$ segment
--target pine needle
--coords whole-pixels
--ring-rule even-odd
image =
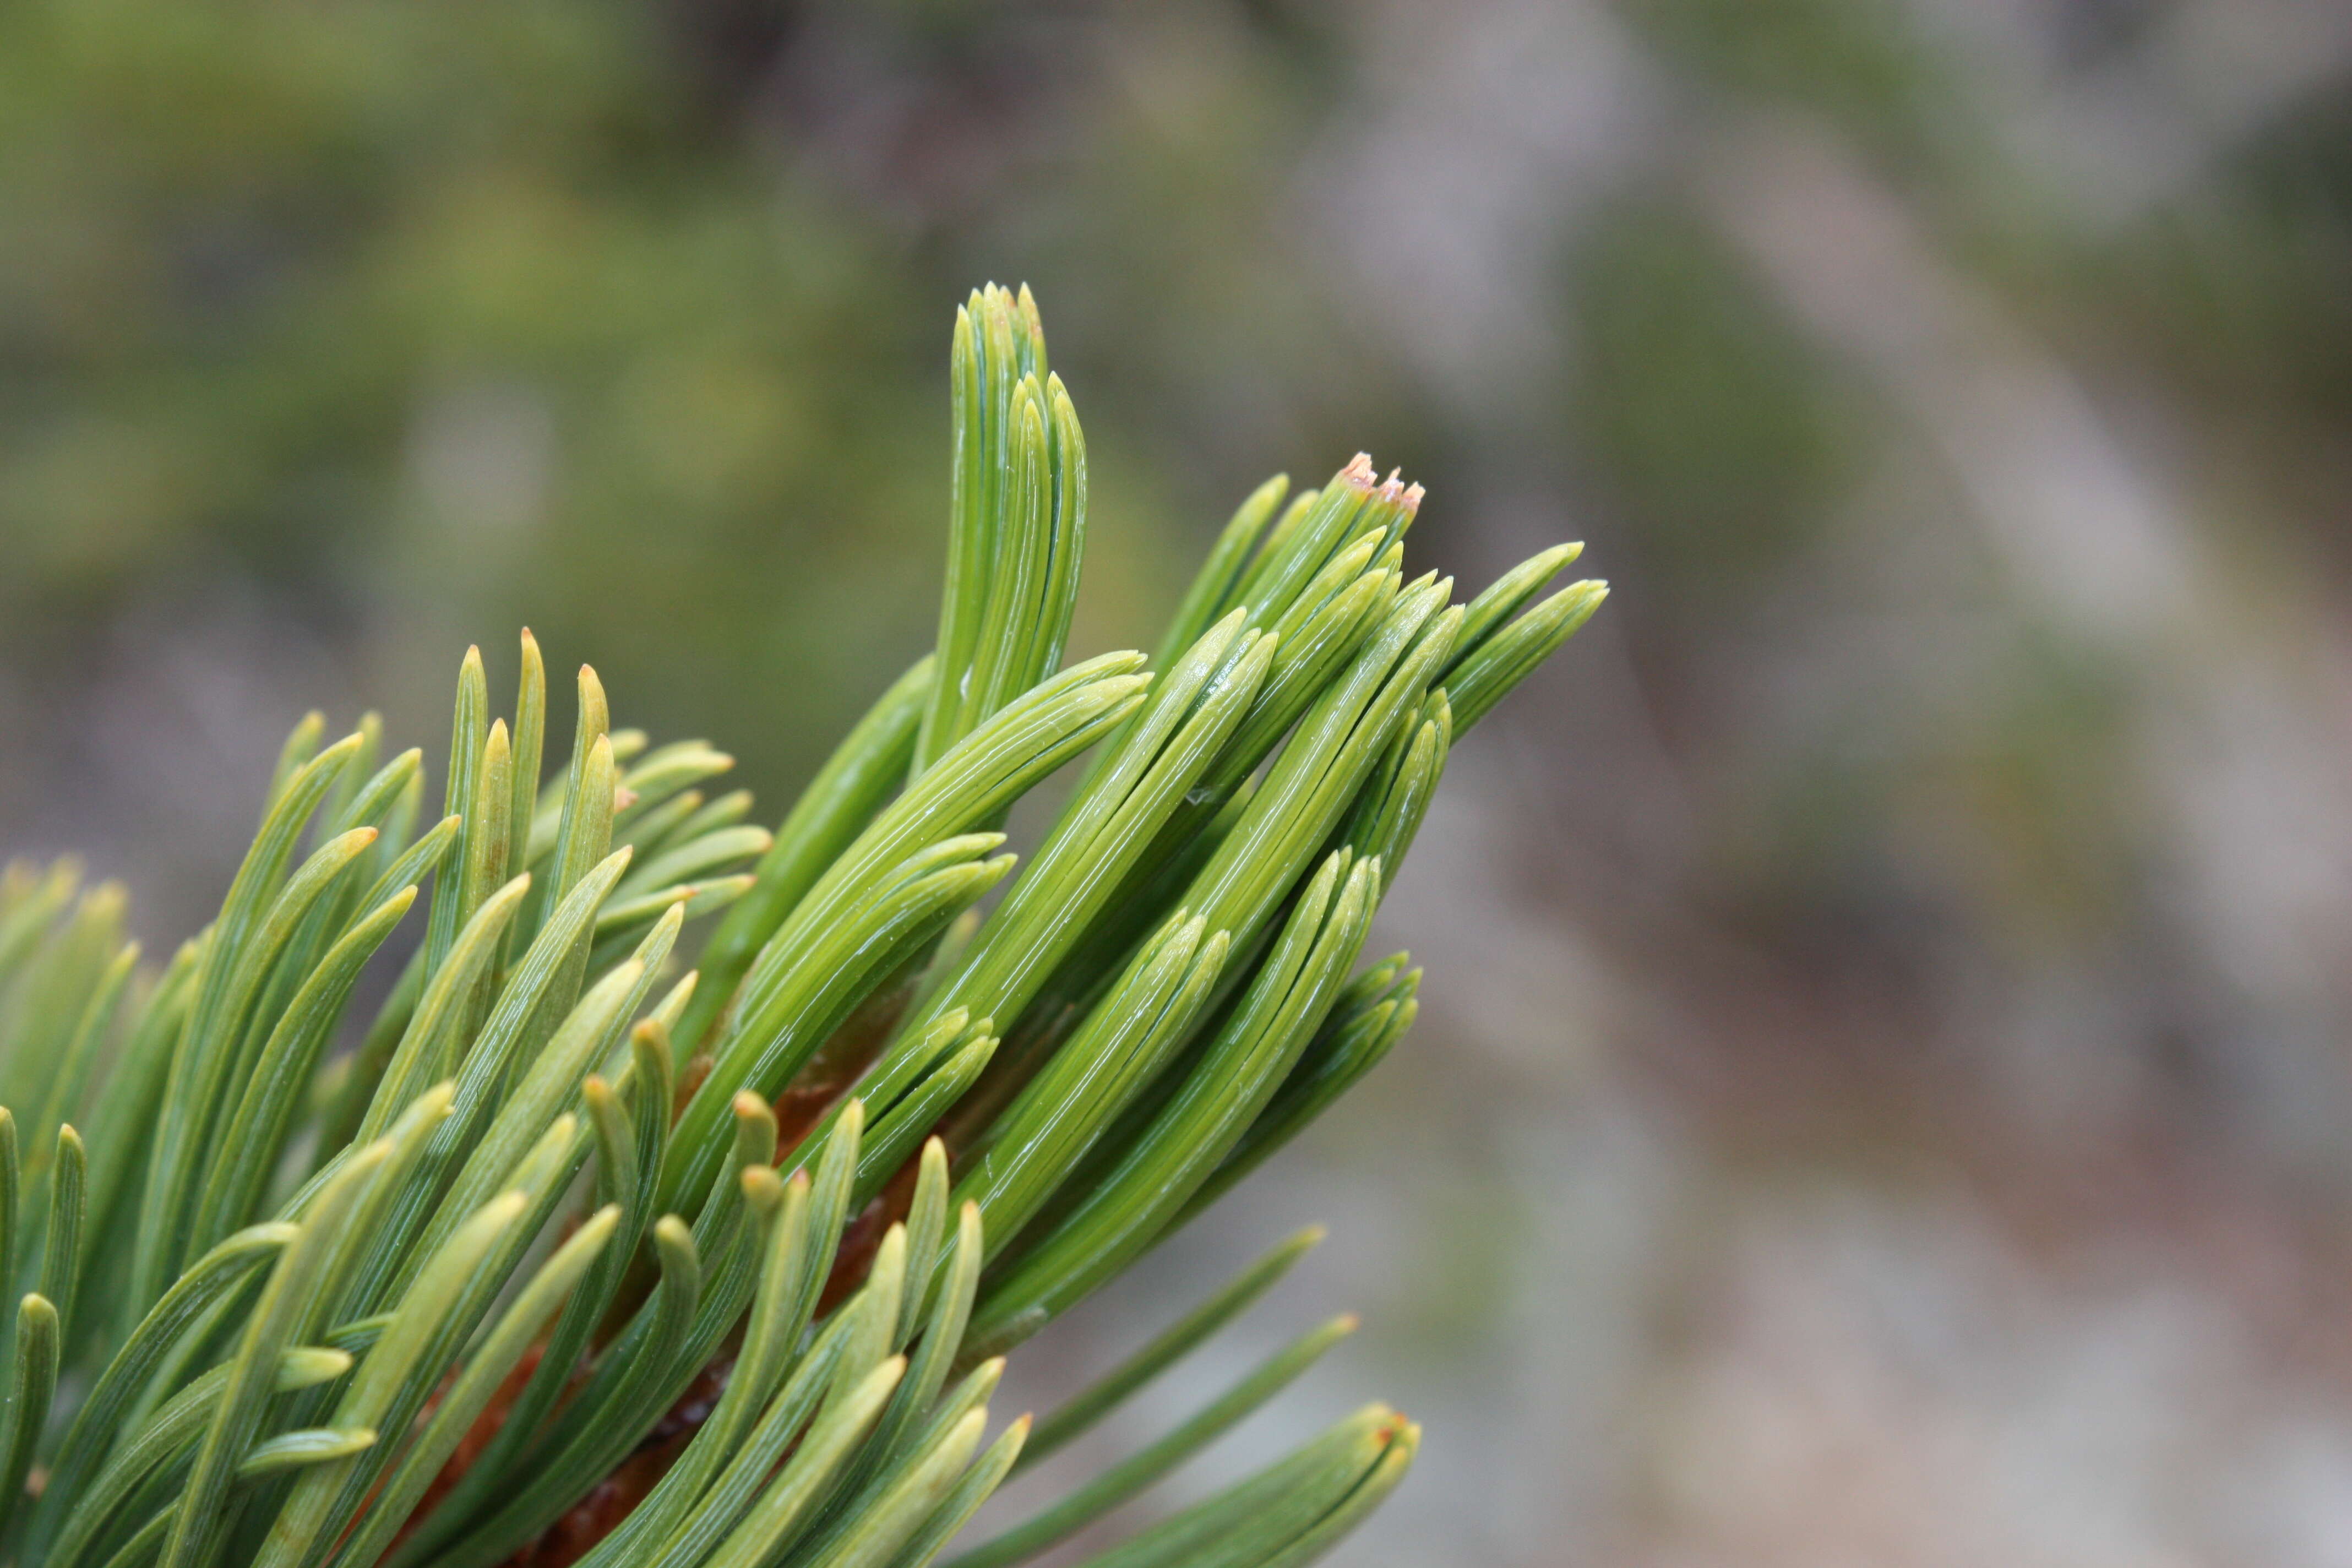
[[[123,933],[128,895],[66,861],[0,871],[0,1276],[19,1296],[0,1408],[0,1563],[58,1568],[494,1568],[556,1532],[589,1568],[922,1568],[1019,1468],[1062,1449],[1264,1295],[1321,1236],[1294,1236],[1043,1423],[988,1426],[1005,1352],[1033,1339],[1254,1170],[1378,1062],[1412,1024],[1420,975],[1402,954],[1355,973],[1364,938],[1461,737],[1594,613],[1603,584],[1546,590],[1578,547],[1545,551],[1462,606],[1445,578],[1402,578],[1402,542],[1423,497],[1360,456],[1313,490],[1270,479],[1236,510],[1150,658],[1121,651],[1062,668],[1087,529],[1086,443],[1029,292],[987,287],[956,313],[947,570],[936,649],[887,689],[771,831],[716,748],[614,727],[602,680],[580,668],[569,752],[552,761],[542,652],[525,630],[513,710],[497,714],[479,649],[460,660],[439,819],[415,830],[429,784],[417,749],[392,756],[373,714],[341,739],[308,714],[276,754],[257,833],[213,921],[152,973]],[[1372,1406],[1252,1478],[1101,1554],[1101,1568],[1305,1563],[1362,1520],[1410,1467],[1418,1428]],[[1299,1377],[1354,1326],[1346,1317],[1310,1331],[1160,1436],[956,1563],[979,1568],[1021,1562],[1140,1493]],[[1077,784],[1025,863],[1003,831],[1013,804],[1079,757]],[[361,984],[404,925],[415,957],[374,987]]]

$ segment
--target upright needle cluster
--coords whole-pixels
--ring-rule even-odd
[[[1358,1080],[1412,1025],[1419,974],[1402,955],[1358,967],[1369,926],[1458,737],[1592,613],[1601,584],[1545,591],[1577,550],[1547,551],[1462,605],[1448,578],[1404,576],[1402,544],[1422,496],[1357,458],[1318,490],[1265,484],[1234,515],[1153,657],[1120,652],[1061,668],[1086,528],[1086,446],[1029,295],[985,289],[957,313],[950,560],[936,650],[883,693],[772,834],[741,791],[706,795],[730,758],[611,727],[602,685],[583,668],[569,760],[543,779],[547,682],[528,632],[512,713],[494,718],[481,657],[466,655],[439,812],[428,823],[420,752],[385,758],[375,719],[330,744],[315,714],[285,744],[254,841],[214,921],[152,973],[123,937],[124,895],[63,863],[0,878],[0,1276],[21,1297],[0,1363],[0,1558],[42,1568],[916,1568],[939,1555],[1008,1474],[1069,1441],[1264,1293],[1316,1237],[1293,1237],[1045,1422],[987,1428],[1003,1357],[1215,1200]],[[1376,1405],[1252,1478],[1100,1553],[1097,1568],[1303,1564],[1360,1521],[1402,1477],[1419,1431]],[[992,1568],[1042,1552],[1149,1485],[1284,1387],[1353,1325],[1314,1329],[1163,1437],[957,1563]],[[1021,795],[1088,752],[1085,773],[1018,877],[1001,826]],[[421,901],[419,929],[372,1019],[348,1016],[360,979]]]

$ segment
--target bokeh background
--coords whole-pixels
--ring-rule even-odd
[[[287,724],[373,706],[437,756],[457,654],[478,639],[505,686],[518,623],[604,673],[618,720],[721,742],[775,816],[835,734],[929,640],[946,501],[946,340],[953,303],[982,279],[1032,282],[1089,434],[1095,500],[1078,652],[1146,642],[1224,512],[1268,471],[1315,481],[1362,447],[1430,488],[1412,551],[1474,584],[1562,536],[1616,592],[1589,629],[1463,747],[1383,926],[1431,966],[1416,1036],[1307,1142],[1029,1356],[1022,1390],[1047,1399],[1297,1224],[1328,1219],[1335,1236],[1264,1310],[1105,1438],[1129,1444],[1318,1312],[1358,1306],[1367,1329],[1288,1399],[1152,1499],[1177,1504],[1367,1396],[1393,1397],[1427,1426],[1418,1472],[1343,1563],[2119,1568],[2352,1565],[2352,10],[2336,0],[1199,0],[1158,5],[753,0],[14,0],[0,35],[0,846],[79,849],[134,886],[150,941],[176,938],[217,900]]]

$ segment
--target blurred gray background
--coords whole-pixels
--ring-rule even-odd
[[[524,622],[561,668],[593,660],[623,721],[725,745],[772,821],[833,737],[929,638],[946,508],[945,354],[953,304],[982,279],[1032,282],[1089,435],[1095,503],[1076,652],[1148,642],[1223,514],[1268,471],[1315,483],[1361,447],[1429,486],[1412,554],[1473,586],[1563,536],[1616,588],[1603,613],[1462,749],[1377,938],[1427,963],[1422,1027],[1314,1136],[1027,1356],[1019,1391],[1041,1401],[1135,1342],[1278,1235],[1319,1217],[1335,1234],[1268,1304],[1105,1439],[1130,1443],[1323,1310],[1360,1308],[1365,1331],[1235,1441],[1153,1496],[1171,1507],[1368,1396],[1393,1398],[1427,1429],[1417,1473],[1342,1563],[2127,1568],[2352,1565],[2352,8],[2333,0],[1280,0],[1149,5],[456,0],[17,0],[0,31],[0,848],[78,849],[133,886],[151,946],[191,930],[218,900],[286,726],[373,706],[437,761],[457,654],[479,640],[503,690]]]

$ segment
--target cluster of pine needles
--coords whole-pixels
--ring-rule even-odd
[[[385,757],[374,719],[330,744],[315,714],[284,745],[254,839],[212,922],[154,970],[124,936],[125,898],[66,864],[10,868],[0,888],[0,1275],[20,1296],[0,1359],[0,1558],[30,1568],[915,1568],[940,1553],[1002,1481],[1077,1436],[1262,1294],[1315,1238],[1294,1237],[1047,1419],[987,1428],[1003,1356],[1212,1204],[1351,1087],[1412,1025],[1418,973],[1402,954],[1358,968],[1370,918],[1422,820],[1453,742],[1592,613],[1601,584],[1545,589],[1576,550],[1548,551],[1461,605],[1448,579],[1403,577],[1401,543],[1421,496],[1358,458],[1318,490],[1261,487],[1223,532],[1158,648],[1061,665],[1085,540],[1086,450],[1029,295],[988,288],[956,317],[950,552],[937,647],[880,697],[772,833],[741,792],[705,794],[730,758],[610,725],[604,691],[583,667],[568,759],[543,780],[549,708],[541,657],[525,632],[513,713],[494,720],[479,654],[464,658],[440,809],[427,822],[419,751]],[[1091,1558],[1097,1568],[1273,1568],[1313,1560],[1379,1504],[1412,1462],[1418,1429],[1375,1405],[1257,1474]],[[1348,1331],[1343,1319],[1300,1338],[1160,1440],[954,1563],[992,1568],[1041,1553],[1137,1493],[1273,1395]],[[1092,752],[1020,877],[1001,827],[1025,791]],[[409,956],[370,1019],[345,1016],[364,973],[414,911]]]

